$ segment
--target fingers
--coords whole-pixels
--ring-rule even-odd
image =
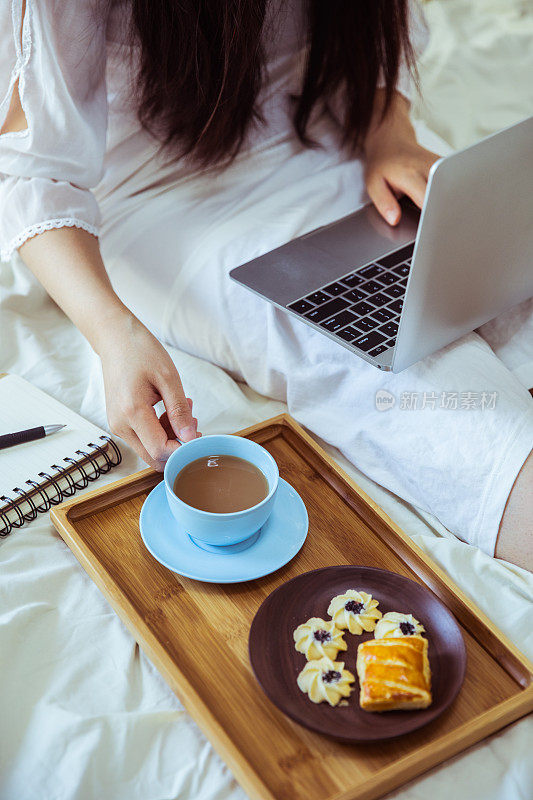
[[[381,215],[392,225],[396,225],[401,217],[401,208],[397,199],[404,195],[409,196],[418,207],[422,208],[424,201],[429,173],[433,163],[440,157],[430,151],[417,147],[416,157],[402,158],[390,158],[367,164],[366,177],[367,191],[372,201]]]
[[[180,446],[176,439],[166,411],[158,420],[154,408],[149,407],[138,409],[131,415],[131,428],[127,423],[123,426],[114,426],[114,432],[118,435],[150,466],[158,471],[163,471],[166,461],[173,451]],[[192,400],[187,397],[187,403],[192,412]],[[197,427],[197,420],[193,417],[193,424]],[[202,434],[196,433],[197,438]]]
[[[370,198],[379,212],[390,225],[395,225],[399,222],[401,215],[401,211],[400,206],[393,192],[384,177],[378,174],[369,178],[367,184],[367,190]]]
[[[425,150],[425,162],[423,171],[426,179],[427,180],[429,176],[429,173],[433,164],[442,157],[437,154],[429,150]]]
[[[419,208],[423,206],[427,184],[427,178],[421,172],[405,170],[398,175],[392,175],[387,179],[381,175],[370,178],[367,185],[368,194],[379,212],[390,225],[397,225],[401,217],[401,208],[396,198],[405,195],[409,196]]]
[[[169,457],[180,445],[178,438],[183,442],[191,441],[198,436],[197,429],[198,421],[193,415],[191,397],[186,399],[177,370],[169,359],[167,363],[157,364],[150,376],[142,375],[143,382],[136,382],[122,398],[115,392],[111,405],[108,409],[108,418],[112,432],[120,436],[153,468],[161,471]],[[166,410],[159,420],[154,407],[158,400],[162,400]]]
[[[161,414],[159,418],[159,422],[162,426],[168,439],[175,439],[175,435],[171,425],[168,418],[166,411]]]
[[[148,405],[142,407],[137,410],[130,423],[135,434],[138,438],[147,452],[153,462],[162,463],[166,462],[171,453],[180,446],[172,434],[170,438],[158,419],[154,408]]]
[[[159,418],[160,423],[164,429],[169,439],[174,439],[175,435],[172,427],[168,418],[166,410]],[[193,415],[193,421],[197,426],[198,422],[197,419]],[[187,397],[191,409],[192,411],[192,401]],[[195,434],[198,438],[202,435],[198,432]]]
[[[164,471],[165,461],[157,461],[153,459],[143,445],[139,438],[133,430],[130,428],[119,434],[124,441],[135,451],[144,462],[154,469],[160,472]]]
[[[163,401],[168,419],[174,435],[183,442],[187,442],[197,437],[197,421],[192,414],[192,400],[185,397],[184,391],[177,371],[157,386],[159,392]]]
[[[415,173],[406,173],[398,184],[398,188],[404,193],[409,196],[418,207],[422,208],[424,201],[427,184],[427,178],[417,172]]]

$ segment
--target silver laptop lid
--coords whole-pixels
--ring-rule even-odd
[[[393,371],[400,371],[479,326],[515,304],[533,296],[533,116],[460,152],[436,162],[431,171],[393,358]]]

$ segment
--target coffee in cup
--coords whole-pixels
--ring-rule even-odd
[[[266,498],[269,492],[269,486],[266,476],[258,467],[241,457],[225,454],[203,456],[185,465],[178,474],[174,482],[173,489],[177,497],[186,504],[202,511],[214,513],[229,513],[241,511],[253,507]]]
[[[170,511],[182,530],[186,531],[197,545],[206,549],[211,547],[218,548],[252,541],[269,517],[275,503],[279,479],[278,467],[274,459],[266,449],[252,440],[238,436],[220,434],[198,437],[184,444],[173,452],[166,463],[164,472],[165,490]],[[195,498],[190,494],[186,495],[178,479],[193,462],[203,461],[202,469],[209,473],[216,469],[206,467],[209,458],[214,455],[234,457],[225,464],[239,464],[238,472],[245,468],[248,473],[245,480],[246,495],[240,499],[241,510],[223,512],[204,510],[189,503]],[[256,480],[258,502],[254,502],[250,488],[251,474]],[[195,491],[199,491],[202,480],[195,480]],[[205,505],[205,498],[199,500],[198,505]],[[233,488],[227,494],[233,496]]]

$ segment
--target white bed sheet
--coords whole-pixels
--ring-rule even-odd
[[[0,547],[0,800],[244,800],[245,794],[45,518],[8,537]],[[529,3],[500,0],[432,0],[427,6],[432,38],[421,67],[422,86],[432,94],[431,109],[417,105],[414,116],[425,121],[452,146],[460,146],[533,112],[529,75],[533,69],[533,14]],[[19,262],[0,266],[0,371],[15,371],[101,426],[106,426],[99,365],[90,348]],[[334,452],[344,469],[428,552],[526,654],[533,659],[532,599],[533,575],[494,560],[455,539],[433,519],[420,514],[362,476]],[[530,756],[533,722],[530,716],[392,795],[403,800],[447,800],[453,790],[454,800],[530,800],[533,796],[533,764]],[[283,411],[284,407],[236,383],[220,369],[178,351],[171,351],[205,432],[233,431]],[[528,382],[529,370],[509,341],[494,340],[508,366]],[[132,453],[125,453],[124,463],[99,483],[110,482],[142,466]]]

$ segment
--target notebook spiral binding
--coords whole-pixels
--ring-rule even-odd
[[[53,464],[49,467],[52,472],[39,472],[38,476],[50,482],[51,487],[44,489],[34,480],[27,480],[26,484],[38,493],[40,499],[19,487],[12,490],[16,497],[1,495],[0,500],[16,513],[18,518],[13,521],[8,518],[6,511],[0,507],[0,521],[4,527],[0,531],[0,537],[6,537],[15,528],[19,528],[35,519],[39,513],[48,512],[52,506],[57,505],[65,499],[74,495],[76,491],[86,488],[89,484],[121,463],[122,456],[115,442],[108,436],[100,436],[101,445],[90,441],[87,445],[90,451],[76,450],[74,454],[85,461],[82,465],[72,457],[62,458],[67,466]],[[19,505],[26,501],[31,510],[23,514]],[[58,482],[61,478],[67,481],[67,487],[61,488]],[[112,453],[106,452],[103,442],[109,443]],[[73,466],[80,476],[73,476],[73,471],[66,471]],[[98,464],[95,457],[103,457],[104,464]]]

